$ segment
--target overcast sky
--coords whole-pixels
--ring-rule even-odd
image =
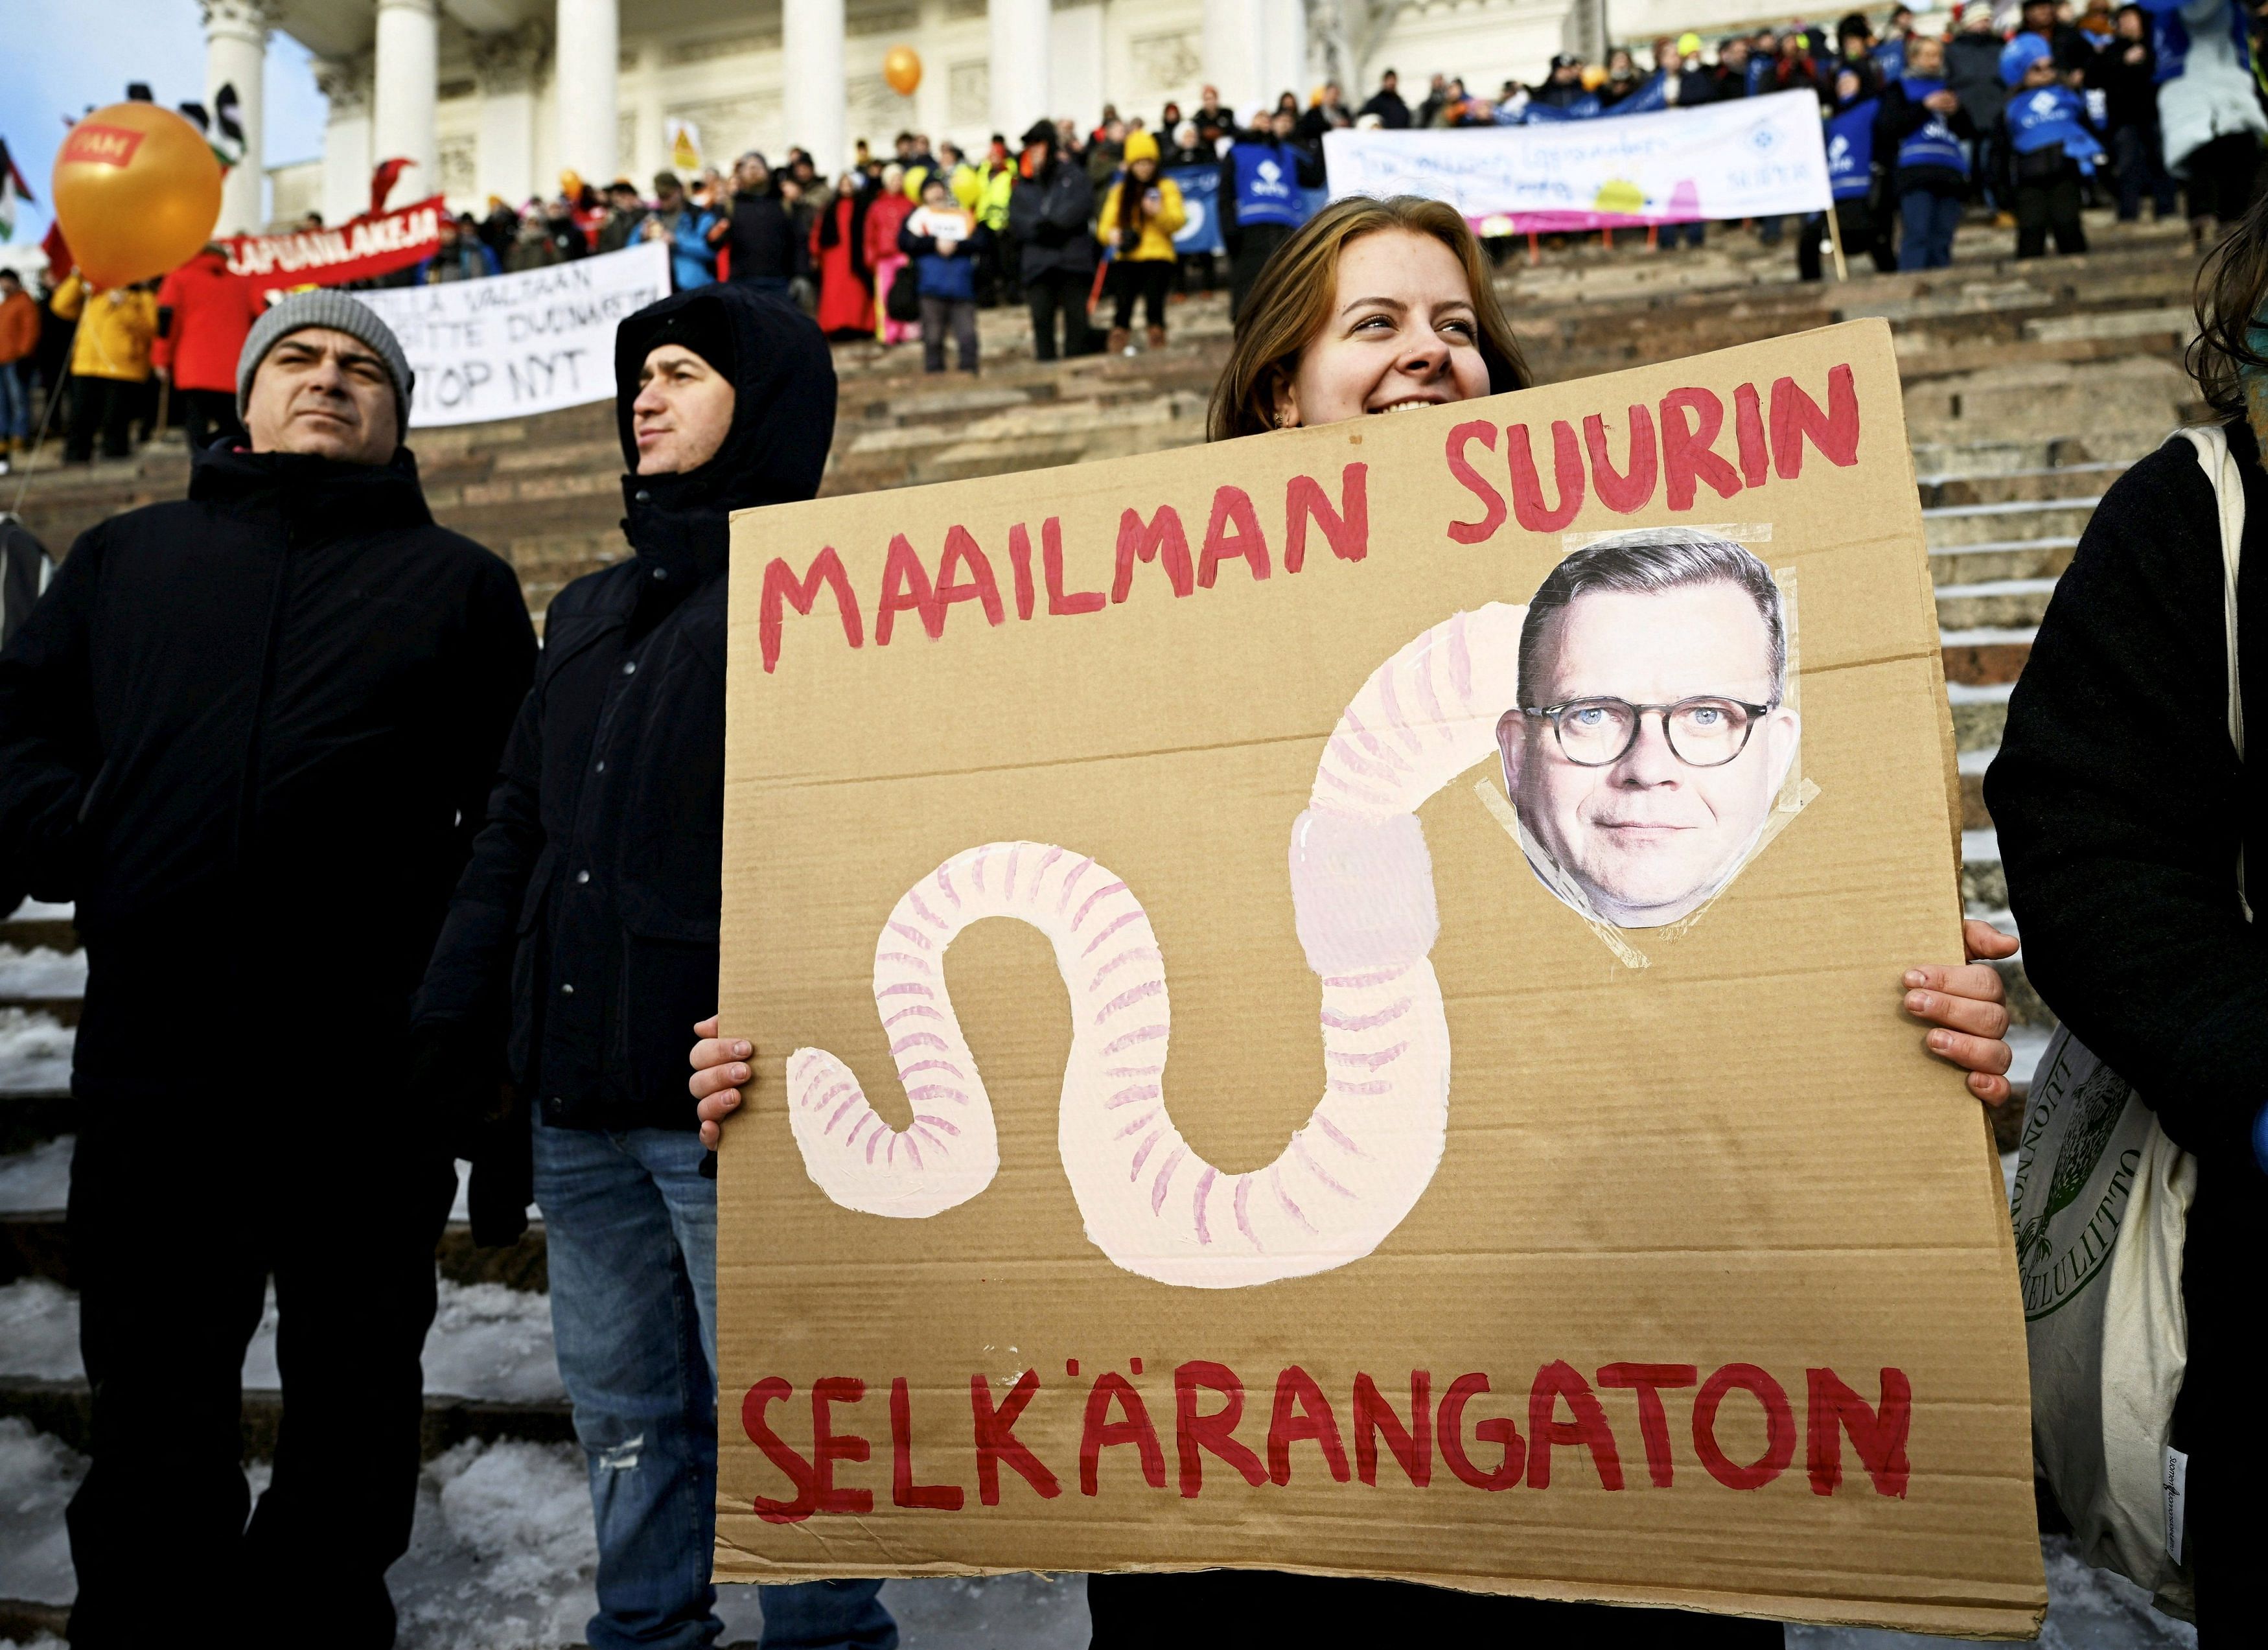
[[[163,106],[204,99],[204,43],[195,0],[99,0],[94,4],[58,4],[48,0],[10,0],[4,49],[0,49],[0,132],[38,203],[18,206],[13,241],[36,243],[48,230],[50,172],[65,129],[63,116],[122,99],[129,81],[144,80]],[[270,166],[316,158],[320,153],[326,110],[305,48],[280,33],[271,36],[267,62],[265,162]]]

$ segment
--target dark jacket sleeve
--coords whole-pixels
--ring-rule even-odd
[[[25,894],[57,902],[77,898],[74,844],[77,827],[93,801],[99,780],[99,747],[94,711],[91,641],[105,529],[99,527],[83,534],[0,659],[0,901],[11,910]]]
[[[938,255],[938,247],[934,236],[917,235],[911,232],[909,225],[902,226],[898,233],[898,250],[910,257],[932,256]]]
[[[1233,144],[1230,151],[1222,156],[1219,163],[1219,180],[1215,208],[1225,249],[1233,256],[1237,253],[1241,240],[1237,210],[1236,169]]]
[[[519,913],[544,844],[541,817],[543,693],[540,681],[523,699],[482,815],[482,819],[412,1012],[413,1027],[478,1027],[500,1054],[510,1010],[509,983]]]
[[[468,637],[470,657],[463,701],[465,708],[456,766],[459,825],[464,857],[468,861],[486,818],[499,762],[530,690],[537,659],[537,645],[518,578],[508,564],[492,556],[484,563],[472,589]]]
[[[2139,464],[2110,489],[2058,585],[2011,702],[2002,748],[1985,780],[2029,977],[2072,1032],[2137,1086],[2177,1142],[2201,1158],[2249,1160],[2251,1121],[2268,1091],[2268,957],[2237,903],[2240,829],[2256,808],[2228,733],[2222,574],[2214,497],[2189,444],[2177,439]],[[2268,510],[2268,483],[2254,484],[2249,514]]]

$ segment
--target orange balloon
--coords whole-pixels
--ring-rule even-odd
[[[891,88],[902,95],[910,96],[917,89],[922,77],[923,67],[917,54],[909,47],[901,45],[891,48],[885,56],[883,69],[884,77]]]
[[[193,257],[210,240],[221,210],[223,171],[202,134],[181,115],[152,104],[124,101],[96,111],[73,125],[58,153],[52,176],[54,210],[76,261],[88,281],[103,289],[126,285],[166,273]]]

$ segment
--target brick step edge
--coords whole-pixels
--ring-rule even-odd
[[[536,1223],[512,1246],[485,1249],[475,1247],[468,1223],[450,1222],[435,1250],[438,1276],[458,1285],[496,1284],[526,1293],[548,1293],[548,1250],[544,1228]],[[65,1216],[59,1211],[0,1213],[0,1286],[28,1278],[43,1278],[70,1288],[72,1285]]]
[[[430,1461],[466,1440],[565,1443],[576,1440],[570,1408],[564,1400],[534,1403],[507,1403],[430,1394],[424,1397],[421,1433],[421,1459]],[[82,1454],[88,1453],[92,1431],[91,1394],[85,1380],[45,1381],[23,1377],[0,1377],[0,1417],[15,1417]],[[281,1391],[252,1389],[242,1393],[243,1460],[272,1460],[284,1409]]]

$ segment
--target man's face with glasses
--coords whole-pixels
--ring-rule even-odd
[[[1598,916],[1621,927],[1661,926],[1690,914],[1719,888],[1761,831],[1797,748],[1798,718],[1778,702],[1765,622],[1749,593],[1731,582],[1711,582],[1643,593],[1592,591],[1576,598],[1548,627],[1529,703],[1507,711],[1498,726],[1509,796],[1529,835],[1583,890]]]

